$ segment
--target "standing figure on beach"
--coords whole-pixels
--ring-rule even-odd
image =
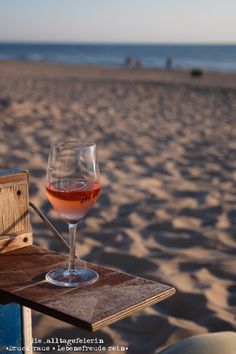
[[[172,69],[172,58],[171,57],[167,57],[166,60],[166,69],[168,70]]]
[[[142,68],[143,66],[142,59],[141,58],[137,58],[135,64],[135,68]]]
[[[129,56],[128,55],[125,59],[124,66],[127,67],[132,67],[132,58]]]

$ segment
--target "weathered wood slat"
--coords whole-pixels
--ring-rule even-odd
[[[43,249],[35,246],[29,246],[17,250],[0,255],[0,295],[26,306],[91,331],[93,331],[130,315],[152,304],[162,301],[175,293],[175,289],[171,286],[162,284],[128,274],[115,271],[96,265],[84,262],[78,262],[78,265],[86,266],[97,271],[99,275],[99,279],[95,284],[74,289],[57,287],[45,281],[45,275],[50,269],[67,265],[67,257]]]
[[[5,171],[1,171],[0,176],[0,253],[5,252],[32,244],[32,232],[29,217],[29,207],[28,184],[28,175],[27,171],[21,171],[17,170],[17,172],[7,170]]]
[[[28,229],[29,223],[28,199],[27,196],[28,192],[27,190],[28,188],[25,182],[20,183],[0,185],[0,194],[1,198],[0,209],[0,231],[1,235],[15,234]]]
[[[0,183],[3,184],[15,183],[20,182],[26,182],[24,181],[28,180],[28,173],[26,170],[22,170],[17,168],[18,169],[6,170],[0,170]]]
[[[27,246],[32,244],[32,232],[25,232],[27,233],[18,234],[10,236],[0,236],[0,253],[2,253],[14,250],[15,249]]]
[[[33,354],[32,345],[32,340],[33,336],[32,331],[32,318],[31,309],[30,309],[26,307],[22,306],[22,322],[23,336],[22,336],[24,347],[27,347],[27,351],[25,351],[25,354]]]

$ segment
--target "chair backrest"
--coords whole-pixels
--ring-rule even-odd
[[[11,251],[15,249],[21,248],[32,244],[32,231],[29,216],[29,175],[28,171],[17,169],[10,170],[0,170],[0,253]]]

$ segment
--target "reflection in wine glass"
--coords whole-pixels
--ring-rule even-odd
[[[48,281],[56,285],[68,287],[76,287],[82,285],[94,283],[98,278],[98,274],[93,270],[86,268],[77,268],[75,265],[75,239],[77,226],[80,220],[82,220],[95,203],[99,195],[101,187],[100,180],[99,168],[96,156],[96,145],[92,143],[82,143],[78,141],[66,141],[61,143],[52,144],[50,149],[45,184],[46,194],[50,202],[54,208],[67,223],[69,228],[70,251],[69,258],[69,264],[68,268],[59,268],[49,271],[45,277]]]

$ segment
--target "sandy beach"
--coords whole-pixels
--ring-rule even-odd
[[[33,336],[37,338],[102,338],[105,346],[126,346],[129,354],[156,354],[169,345],[183,338],[198,334],[236,329],[236,124],[236,74],[206,73],[200,78],[190,77],[189,72],[173,71],[91,68],[72,65],[34,63],[0,62],[0,141],[1,169],[17,167],[30,170],[30,199],[45,212],[66,239],[68,230],[61,218],[54,212],[46,199],[43,184],[50,141],[71,137],[97,142],[103,187],[101,197],[94,208],[80,226],[77,240],[78,254],[85,260],[172,285],[177,289],[176,296],[92,334],[33,311]],[[60,245],[35,214],[31,218],[34,234],[34,244],[64,253]]]

